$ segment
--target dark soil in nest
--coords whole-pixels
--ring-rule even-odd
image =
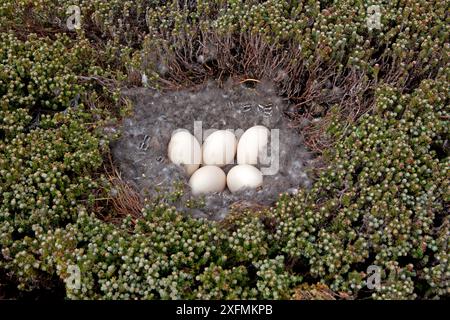
[[[168,92],[159,92],[148,88],[127,89],[122,93],[133,101],[134,108],[133,115],[123,121],[120,138],[111,144],[114,164],[118,167],[123,179],[131,185],[145,198],[151,198],[165,192],[173,192],[175,183],[180,182],[185,186],[185,194],[174,204],[180,211],[199,217],[215,220],[222,220],[236,203],[244,207],[270,206],[276,201],[280,193],[287,192],[295,193],[300,188],[310,188],[311,181],[307,173],[312,161],[312,155],[305,149],[301,136],[285,114],[287,106],[281,97],[276,94],[274,87],[271,83],[259,83],[253,87],[245,84],[227,84],[221,87],[214,81],[199,88]],[[181,167],[171,164],[167,156],[167,148],[172,132],[177,129],[184,128],[194,134],[194,121],[202,121],[203,137],[196,136],[201,143],[206,137],[205,130],[218,129],[246,130],[254,125],[263,125],[271,130],[279,129],[279,171],[273,175],[265,175],[262,188],[233,194],[226,190],[220,193],[203,196],[204,204],[195,208],[186,208],[186,200],[195,200],[189,191],[188,178]],[[225,174],[233,166],[224,167]],[[108,128],[113,131],[117,128]]]

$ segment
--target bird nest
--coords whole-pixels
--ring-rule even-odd
[[[292,127],[292,123],[284,113],[287,107],[282,98],[278,96],[270,83],[261,83],[253,87],[242,84],[222,87],[215,83],[209,83],[200,88],[182,90],[163,93],[149,88],[128,89],[123,93],[134,103],[133,115],[125,119],[122,124],[120,138],[112,143],[112,154],[114,162],[124,180],[140,193],[143,198],[161,198],[162,194],[172,194],[181,188],[185,190],[176,199],[172,199],[173,204],[181,211],[194,216],[215,220],[222,220],[229,212],[232,207],[240,207],[244,204],[252,203],[257,207],[269,206],[277,199],[280,193],[288,192],[294,193],[300,188],[308,188],[311,183],[306,170],[310,166],[311,156],[306,149],[298,131]],[[271,170],[265,169],[263,186],[255,190],[247,190],[233,194],[227,190],[222,192],[195,197],[190,193],[187,176],[182,167],[172,164],[167,157],[167,148],[173,131],[183,128],[194,134],[194,126],[201,125],[203,136],[196,137],[201,142],[207,137],[207,132],[216,129],[230,129],[236,132],[243,131],[255,125],[262,125],[277,132],[277,141],[272,141],[271,146],[278,146],[270,151]],[[223,168],[226,174],[233,165],[228,165]]]

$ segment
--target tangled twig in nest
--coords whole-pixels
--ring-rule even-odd
[[[111,187],[107,201],[107,206],[112,211],[101,210],[105,213],[98,213],[104,221],[115,223],[120,223],[126,216],[131,216],[134,223],[139,219],[142,218],[142,209],[144,205],[144,202],[140,194],[128,183],[123,180],[119,172],[115,167],[109,153],[109,168],[104,168],[111,186]]]

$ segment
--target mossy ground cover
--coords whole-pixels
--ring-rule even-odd
[[[110,143],[112,161],[120,173],[122,181],[138,191],[142,200],[157,196],[161,193],[183,189],[183,193],[173,204],[179,212],[200,218],[206,218],[212,220],[221,220],[235,207],[270,207],[277,199],[280,193],[288,192],[295,193],[299,187],[308,188],[311,182],[308,176],[310,165],[314,160],[311,155],[305,148],[299,132],[295,128],[298,122],[292,121],[283,113],[287,107],[276,93],[270,82],[258,82],[250,87],[245,83],[228,83],[221,86],[211,81],[205,85],[190,89],[162,92],[148,88],[128,89],[121,92],[132,100],[133,108],[132,116],[123,119],[121,126],[109,130],[122,132],[120,138]],[[205,139],[211,129],[227,128],[235,133],[238,138],[247,128],[259,125],[274,129],[277,136],[270,145],[278,144],[278,154],[271,150],[273,174],[264,176],[264,187],[256,190],[247,190],[233,194],[227,190],[223,192],[193,197],[188,184],[189,180],[183,168],[170,162],[167,155],[172,132],[180,128],[199,132],[199,141]],[[234,165],[230,164],[221,168],[227,174]],[[269,169],[269,164],[265,164],[264,168]]]
[[[82,10],[81,30],[69,31],[66,24],[68,3],[55,0],[5,1],[0,4],[0,276],[0,295],[12,285],[23,292],[59,291],[73,265],[81,269],[80,288],[67,287],[63,296],[70,299],[225,299],[242,298],[283,299],[311,297],[405,299],[448,298],[450,290],[448,201],[449,197],[449,38],[448,3],[442,0],[386,1],[221,1],[72,1]],[[211,79],[221,82],[270,79],[290,105],[288,116],[297,122],[307,144],[321,159],[312,188],[293,195],[283,194],[270,209],[238,211],[220,223],[193,219],[180,214],[170,203],[179,195],[168,195],[143,204],[135,200],[133,191],[122,184],[109,160],[109,127],[117,125],[133,106],[119,94],[123,87],[147,86],[164,91],[195,86]],[[381,287],[371,291],[364,283],[369,265],[381,267]],[[380,28],[367,28],[368,7],[373,4],[380,6]],[[120,192],[112,194],[110,189],[120,187]]]

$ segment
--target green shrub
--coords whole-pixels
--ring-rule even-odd
[[[442,154],[444,141],[448,139],[448,92],[444,88],[448,86],[448,80],[443,76],[435,81],[425,81],[411,94],[403,94],[391,87],[380,87],[377,93],[376,114],[364,116],[347,138],[337,144],[330,156],[330,166],[325,170],[309,193],[292,198],[286,197],[279,200],[278,207],[272,210],[271,216],[277,220],[276,240],[282,251],[291,256],[309,261],[311,275],[319,278],[333,290],[353,293],[364,287],[364,275],[369,265],[376,265],[397,275],[394,279],[385,273],[382,290],[374,295],[383,298],[414,298],[419,293],[428,297],[448,294],[448,277],[449,271],[448,258],[449,224],[447,208],[449,197],[449,157]],[[430,268],[436,270],[430,277]],[[413,286],[420,282],[422,287]]]

